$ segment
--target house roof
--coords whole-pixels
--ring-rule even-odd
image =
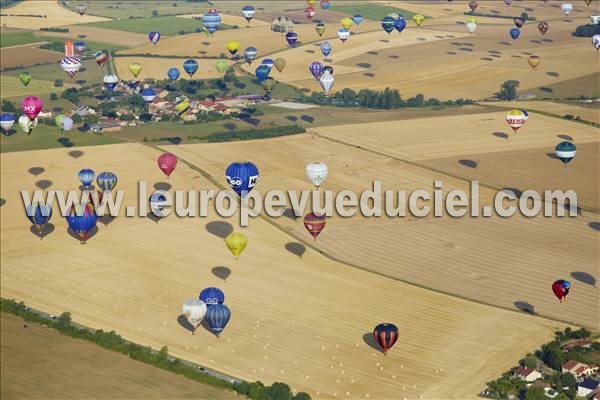
[[[588,339],[581,339],[570,343],[568,343],[562,346],[563,349],[572,349],[581,346],[588,346],[592,344],[593,342],[592,340]]]
[[[515,372],[517,376],[527,377],[528,376],[532,373],[536,371],[533,369],[521,366],[517,368]]]
[[[595,390],[600,384],[600,382],[597,381],[592,379],[587,378],[582,381],[582,382],[578,384],[578,387],[582,387],[591,390]]]
[[[570,360],[563,364],[562,368],[570,371],[574,369],[580,365],[582,365],[583,364],[579,362],[574,360]]]
[[[198,104],[203,106],[206,107],[213,107],[217,105],[217,103],[209,101],[199,101]]]
[[[214,107],[215,110],[219,111],[223,111],[228,109],[230,108],[226,106],[221,104],[216,104]]]

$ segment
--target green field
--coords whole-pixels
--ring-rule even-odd
[[[0,35],[0,47],[4,47],[20,45],[39,42],[43,41],[43,40],[35,36],[32,31],[25,30],[19,31],[6,31],[3,29]]]
[[[101,83],[103,77],[107,72],[107,66],[99,67],[92,58],[83,61],[83,66],[73,79],[68,76],[57,63],[45,64],[22,69],[1,72],[3,81],[8,77],[17,77],[21,72],[26,71],[30,73],[33,79],[27,88],[22,88],[25,90],[30,90],[29,88],[33,86],[39,81],[49,81],[52,83],[57,79],[63,80],[65,86],[57,89],[61,91],[65,90],[70,85],[77,85],[76,80],[85,80],[87,85]],[[4,94],[4,81],[2,83],[2,97],[10,97],[20,94]],[[45,90],[46,93],[52,90]],[[18,82],[21,87],[23,86]]]
[[[111,44],[94,42],[85,40],[87,48],[84,55],[92,55],[97,52],[103,50],[107,50],[110,52],[114,52],[126,49],[130,47]],[[60,37],[53,37],[51,34],[42,36],[43,40],[52,43],[53,48],[49,50],[64,51],[64,45],[65,39]]]
[[[374,4],[354,4],[352,5],[332,5],[330,10],[335,12],[344,13],[350,15],[361,15],[366,19],[375,21],[379,21],[384,17],[391,13],[401,14],[407,20],[412,18],[415,13],[405,10],[393,7]]]
[[[127,19],[131,16],[136,17],[151,17],[153,9],[157,11],[159,15],[171,14],[185,14],[202,13],[210,8],[207,2],[175,1],[117,1],[95,0],[91,1],[68,1],[67,6],[74,10],[78,4],[88,5],[87,14],[119,19]]]
[[[201,22],[190,18],[181,18],[173,16],[168,16],[162,17],[139,18],[102,22],[98,22],[86,24],[86,26],[91,26],[108,29],[113,29],[130,32],[143,33],[147,34],[149,32],[158,30],[163,36],[168,36],[177,35],[179,31],[183,30],[187,32],[193,32],[195,29],[202,28]]]
[[[52,81],[40,79],[34,79],[27,87],[23,86],[19,79],[15,76],[8,76],[4,71],[0,83],[0,97],[3,98],[20,97],[37,94],[56,92],[64,90],[66,88],[55,88]]]

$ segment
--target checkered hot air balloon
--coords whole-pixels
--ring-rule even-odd
[[[82,63],[80,58],[73,56],[66,56],[61,59],[59,63],[61,67],[70,78],[73,78],[76,73],[78,72],[81,67]]]
[[[315,61],[309,65],[309,69],[313,77],[317,80],[320,78],[323,72],[323,65],[321,62]]]
[[[323,215],[318,215],[312,212],[305,215],[303,222],[305,227],[309,233],[313,238],[315,241],[317,237],[321,232],[324,228],[326,224],[326,217]]]

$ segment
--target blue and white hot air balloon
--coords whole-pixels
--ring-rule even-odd
[[[214,332],[216,336],[219,336],[229,322],[231,315],[231,311],[226,305],[222,304],[216,304],[218,305],[209,306],[205,315],[204,320],[207,324],[210,329]]]
[[[243,7],[241,11],[243,16],[247,21],[248,23],[254,18],[255,14],[255,9],[253,6],[247,5]]]
[[[266,80],[269,76],[271,69],[266,65],[260,65],[260,66],[256,68],[255,72],[256,76],[260,82],[262,82]]]
[[[520,35],[520,30],[517,28],[512,28],[509,32],[510,35],[513,40],[517,40]]]
[[[220,304],[223,304],[225,299],[224,293],[221,289],[214,287],[209,287],[202,290],[199,295],[199,299],[205,303],[209,307]]]
[[[205,13],[202,18],[202,22],[207,31],[212,34],[219,29],[221,21],[221,17],[219,13],[214,9],[208,11],[210,12]]]
[[[14,124],[16,119],[15,118],[14,114],[6,113],[2,113],[0,116],[0,126],[3,130],[7,132],[11,129]]]
[[[576,145],[571,142],[567,141],[563,141],[556,146],[555,150],[557,158],[562,162],[565,167],[576,155]]]
[[[95,176],[95,172],[91,169],[87,168],[79,171],[78,176],[79,179],[82,184],[85,188],[89,188],[94,180]]]
[[[198,69],[198,64],[195,60],[191,59],[187,59],[183,64],[183,68],[184,70],[190,77],[191,78]]]
[[[149,87],[147,87],[142,90],[140,94],[146,103],[150,103],[155,99],[156,95],[157,95],[155,90],[153,88]]]
[[[160,32],[154,31],[152,32],[150,32],[148,36],[150,41],[155,45],[158,43],[161,37],[161,36]]]
[[[46,223],[47,224],[50,219],[52,215],[52,209],[50,205],[42,204],[38,203],[34,203],[26,206],[26,214],[31,223],[36,227],[39,234],[43,229]]]
[[[103,81],[104,85],[109,91],[113,92],[119,80],[118,77],[112,74],[108,74],[103,77]]]
[[[270,69],[272,69],[274,65],[274,60],[270,58],[266,58],[262,60],[260,65],[264,65],[268,67]]]
[[[381,21],[381,25],[384,31],[389,34],[395,29],[395,19],[389,15],[384,17]]]
[[[84,204],[76,204],[69,209],[66,218],[67,223],[69,227],[79,238],[81,244],[85,244],[96,225],[97,221],[97,216],[93,205],[89,203]]]
[[[257,53],[257,49],[253,47],[249,47],[245,49],[244,54],[244,58],[247,63],[250,64],[256,59]]]
[[[248,162],[234,162],[228,166],[226,173],[226,177],[229,185],[239,196],[244,197],[248,192],[252,190],[258,181],[259,175],[259,171],[255,164]]]
[[[292,31],[288,31],[285,36],[286,40],[288,44],[289,45],[293,47],[297,42],[298,40],[298,35],[297,33]]]
[[[165,204],[167,200],[166,196],[160,191],[156,191],[150,196],[149,200],[150,208],[151,212],[155,217],[160,218],[164,217],[166,215],[163,211]]]
[[[87,47],[85,42],[81,41],[78,41],[74,43],[74,49],[78,54],[82,54],[86,49]]]
[[[174,66],[167,71],[167,75],[169,79],[173,81],[178,79],[180,75],[180,71],[176,68]]]
[[[352,18],[353,21],[357,26],[360,25],[363,20],[363,19],[362,15],[354,15]]]
[[[328,57],[332,50],[332,46],[330,42],[326,41],[322,43],[321,42],[320,49],[324,57]]]
[[[114,173],[110,172],[103,172],[97,175],[96,182],[99,189],[106,193],[108,193],[113,190],[116,186],[118,181],[117,177]]]

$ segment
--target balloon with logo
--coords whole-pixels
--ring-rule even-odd
[[[243,16],[246,20],[249,26],[250,21],[254,18],[255,14],[255,9],[253,6],[247,5],[243,7],[241,11]]]
[[[76,73],[78,72],[81,67],[82,63],[80,58],[73,56],[66,56],[61,59],[59,63],[61,67],[70,78],[73,78]]]
[[[225,60],[218,60],[215,64],[215,68],[217,71],[218,72],[222,74],[223,73],[228,69],[229,65]]]
[[[357,26],[361,24],[363,20],[363,16],[361,15],[355,14],[357,15],[353,15],[352,19],[353,23],[357,25]]]
[[[592,37],[592,43],[594,47],[598,50],[600,49],[600,34],[597,34]]]
[[[19,117],[18,122],[19,125],[25,133],[30,134],[37,126],[38,122],[37,118],[36,118],[32,120],[28,117],[24,115],[23,115]]]
[[[540,62],[541,61],[539,56],[534,55],[530,55],[528,59],[528,63],[532,69],[537,69],[538,66]]]
[[[467,18],[467,21],[466,26],[470,33],[474,33],[476,31],[477,27],[477,20],[475,17],[471,16]]]
[[[142,68],[140,64],[138,63],[131,63],[129,66],[129,70],[132,75],[136,78],[138,77],[142,70]]]
[[[512,28],[509,32],[510,35],[513,40],[517,40],[520,35],[520,30],[517,28]]]
[[[413,17],[413,20],[417,26],[421,26],[421,25],[425,18],[423,15],[419,14],[415,14]]]
[[[96,226],[97,220],[97,216],[95,212],[93,204],[89,203],[84,203],[78,204],[72,206],[67,213],[66,220],[69,227],[79,238],[81,244],[85,244],[91,233]]]
[[[180,76],[180,72],[177,68],[173,67],[167,71],[167,75],[168,79],[172,81],[177,80]]]
[[[256,76],[260,82],[262,82],[267,79],[270,73],[271,69],[266,65],[260,65],[260,66],[256,68],[255,72]]]
[[[507,122],[509,126],[513,129],[514,133],[516,133],[518,129],[522,127],[526,121],[526,116],[524,112],[522,110],[514,109],[507,114],[506,119]]]
[[[381,25],[384,31],[389,34],[395,29],[395,20],[394,18],[389,16],[385,16],[381,21]]]
[[[573,9],[573,5],[570,3],[563,3],[561,6],[563,12],[565,16],[568,16],[572,10]]]
[[[320,3],[321,8],[324,10],[328,10],[331,6],[329,0],[321,0]]]
[[[118,181],[117,177],[114,173],[110,172],[102,172],[96,177],[96,182],[99,189],[104,193],[110,193],[116,186]]]
[[[205,13],[202,18],[202,22],[207,31],[212,35],[220,26],[221,21],[221,17],[219,13],[214,9],[208,11],[210,12]]]
[[[80,181],[85,188],[90,188],[92,183],[93,183],[95,177],[95,173],[92,169],[86,168],[85,169],[81,169],[78,174],[78,177]]]
[[[394,22],[394,26],[396,30],[400,33],[404,30],[406,26],[406,22],[402,16],[399,16]]]
[[[306,18],[311,22],[316,13],[315,8],[311,6],[307,6],[304,11],[305,13]]]
[[[174,154],[170,153],[164,153],[160,155],[157,161],[157,164],[160,170],[169,178],[172,173],[175,169],[177,165],[177,158]]]
[[[330,42],[326,41],[322,43],[321,42],[320,49],[324,57],[328,57],[332,50],[332,46]]]
[[[538,24],[538,29],[542,35],[545,35],[549,28],[549,24],[545,21],[543,21]]]
[[[388,323],[384,323],[377,325],[374,329],[373,335],[374,339],[379,345],[382,348],[384,355],[387,355],[389,351],[394,345],[397,341],[398,337],[398,328],[394,324]]]
[[[103,66],[109,59],[109,54],[103,51],[100,51],[95,54],[95,60],[98,65]]]
[[[256,58],[257,54],[257,49],[253,47],[249,47],[245,49],[244,54],[244,58],[246,62],[250,65]]]
[[[317,80],[320,78],[323,72],[323,65],[321,62],[315,61],[309,65],[309,69],[313,77]]]
[[[225,241],[227,247],[230,251],[237,259],[245,249],[247,247],[248,241],[247,237],[241,233],[233,232],[226,237]]]
[[[304,225],[306,229],[313,238],[315,241],[317,237],[321,232],[324,228],[326,224],[326,217],[323,215],[318,215],[312,212],[305,215],[303,221]]]
[[[40,239],[44,239],[42,234],[44,228],[51,218],[52,214],[52,209],[50,205],[43,204],[39,203],[32,203],[26,207],[26,213],[27,217],[32,224],[37,230],[37,234]]]
[[[326,29],[326,25],[321,22],[320,22],[315,25],[315,30],[319,36],[320,37],[323,35]]]
[[[240,197],[245,197],[246,194],[251,191],[258,182],[259,174],[258,168],[251,162],[235,162],[230,164],[226,170],[226,178],[229,185]]]
[[[270,58],[263,58],[265,59],[261,60],[261,65],[265,65],[266,66],[271,70],[274,65],[274,60]]]
[[[564,141],[556,145],[555,150],[556,155],[558,159],[562,162],[565,167],[576,155],[576,147],[574,143],[568,141]]]
[[[160,32],[154,31],[152,32],[150,32],[148,36],[150,41],[155,45],[158,43],[161,37],[161,36]]]
[[[74,43],[74,49],[78,54],[82,54],[86,49],[87,47],[84,41],[78,41]]]
[[[183,67],[184,71],[190,76],[190,79],[198,69],[198,64],[195,60],[189,59],[183,63]]]
[[[351,18],[347,17],[341,19],[340,23],[343,29],[348,29],[352,26],[353,22]]]
[[[26,86],[31,82],[32,78],[29,72],[23,72],[19,74],[19,79],[24,86]]]
[[[156,92],[153,88],[149,87],[145,87],[140,93],[142,97],[146,103],[151,103],[156,97]]]
[[[477,1],[470,1],[468,5],[472,12],[476,12],[475,11],[478,7],[479,3],[478,5]]]
[[[103,81],[104,85],[109,91],[113,92],[118,82],[118,77],[112,74],[108,74],[103,77]]]
[[[321,88],[326,96],[328,95],[332,87],[333,87],[334,81],[333,75],[328,71],[324,71],[319,80]]]
[[[285,67],[286,67],[287,63],[285,59],[281,57],[280,57],[276,59],[275,58],[274,66],[278,71],[279,72],[281,73]]]
[[[289,45],[293,47],[296,44],[298,40],[298,35],[296,32],[292,32],[290,31],[286,33],[285,37],[288,44]]]
[[[342,41],[343,44],[350,36],[350,31],[346,29],[342,28],[338,30],[337,34],[338,38]]]
[[[43,106],[43,102],[39,97],[33,96],[27,96],[22,100],[20,104],[23,114],[27,116],[30,120],[34,120],[41,111]]]
[[[318,189],[322,183],[326,178],[328,174],[328,167],[322,161],[317,163],[309,163],[306,168],[306,174],[308,178],[314,186]]]
[[[15,122],[15,117],[13,114],[7,113],[4,113],[0,114],[0,127],[6,132],[7,132],[11,129]]]
[[[204,319],[212,332],[213,332],[218,338],[228,323],[231,317],[231,311],[226,305],[222,304],[218,304],[208,308]]]
[[[214,305],[223,304],[225,299],[225,295],[221,289],[214,287],[207,287],[201,291],[199,295],[199,299],[206,304],[209,308]]]
[[[525,19],[521,17],[514,17],[513,20],[514,23],[517,28],[521,28],[525,23]]]
[[[238,41],[232,40],[227,43],[226,46],[227,51],[233,56],[236,54],[240,47],[240,43]]]
[[[182,314],[184,317],[190,324],[193,327],[192,334],[194,334],[196,329],[199,327],[207,311],[207,305],[202,301],[198,299],[189,299],[182,305]]]
[[[82,4],[76,6],[76,9],[80,16],[83,16],[85,13],[87,9],[87,6]]]

